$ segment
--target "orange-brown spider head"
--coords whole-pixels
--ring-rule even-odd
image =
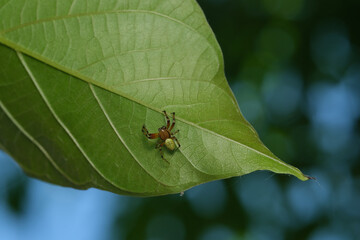
[[[171,133],[169,131],[166,127],[163,127],[159,129],[158,135],[161,140],[165,141],[166,139],[171,137]]]

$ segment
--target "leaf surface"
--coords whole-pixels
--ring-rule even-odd
[[[258,170],[268,170],[278,173],[292,174],[302,180],[309,179],[296,168],[281,161],[263,145],[254,129],[243,117],[225,78],[222,54],[218,44],[200,8],[194,0],[162,0],[72,1],[56,0],[38,1],[12,0],[0,2],[0,66],[0,144],[19,164],[30,175],[57,184],[83,189],[94,187],[128,195],[149,196],[176,193],[208,181],[242,175]],[[180,130],[178,137],[182,147],[175,151],[163,151],[170,164],[161,159],[159,152],[155,148],[156,140],[148,141],[140,130],[145,123],[151,133],[164,125],[163,110],[176,113],[176,129]]]

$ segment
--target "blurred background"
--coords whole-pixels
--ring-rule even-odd
[[[0,151],[0,239],[7,240],[30,239],[152,239],[178,239],[221,240],[235,239],[258,240],[276,239],[345,240],[360,239],[360,44],[359,18],[360,0],[339,1],[335,0],[198,0],[224,52],[226,75],[245,117],[255,127],[264,143],[279,157],[317,179],[313,181],[302,182],[293,177],[265,172],[257,172],[245,176],[204,184],[185,192],[184,196],[177,195],[148,198],[125,197],[94,189],[83,191],[59,187],[26,177],[15,163],[4,153]]]

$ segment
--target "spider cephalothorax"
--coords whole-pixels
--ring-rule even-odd
[[[158,129],[158,133],[149,133],[145,126],[146,125],[143,125],[142,130],[143,133],[146,137],[150,139],[154,139],[159,138],[161,141],[157,144],[155,148],[159,150],[162,158],[166,161],[167,161],[164,157],[162,150],[162,148],[164,145],[170,150],[174,150],[176,146],[174,140],[175,140],[179,148],[180,144],[178,140],[174,135],[180,131],[178,130],[173,133],[170,131],[174,128],[175,124],[175,114],[173,111],[172,115],[173,121],[170,127],[170,120],[165,110],[163,112],[165,116],[167,125],[162,127]]]

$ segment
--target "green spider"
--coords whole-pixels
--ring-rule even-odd
[[[181,146],[178,140],[174,135],[180,131],[178,130],[172,133],[171,130],[174,128],[175,124],[175,112],[172,113],[172,117],[173,121],[170,127],[170,119],[167,114],[166,111],[163,111],[164,114],[166,119],[167,125],[162,127],[158,129],[158,133],[149,133],[145,125],[143,125],[142,130],[143,134],[149,139],[154,139],[159,138],[160,142],[156,145],[155,149],[159,149],[162,159],[169,163],[164,157],[163,150],[162,152],[162,148],[164,145],[170,150],[174,150],[176,146],[175,141],[177,142],[178,148]]]

